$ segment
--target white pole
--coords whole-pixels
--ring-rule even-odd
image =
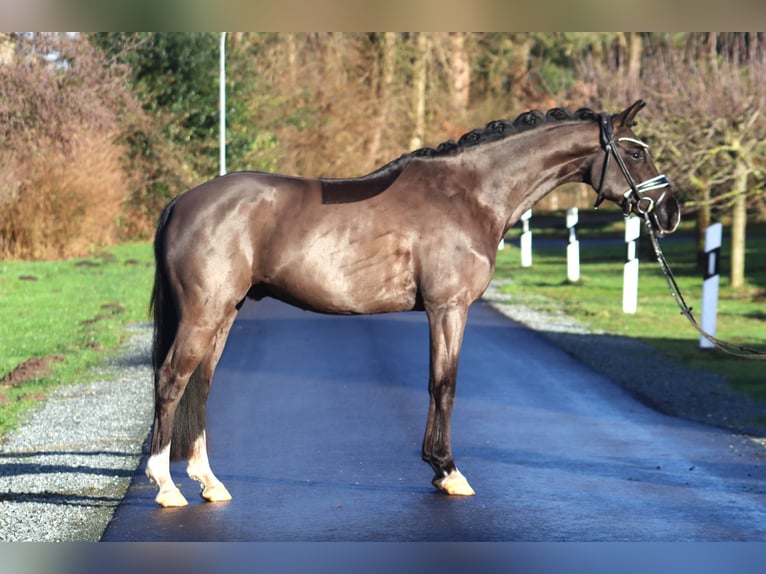
[[[525,211],[521,216],[521,219],[523,227],[521,237],[520,235],[521,263],[522,267],[532,267],[532,235],[529,224],[532,214],[532,209]]]
[[[637,309],[638,277],[639,265],[639,261],[637,257],[637,240],[640,234],[640,228],[641,220],[637,217],[626,218],[625,239],[627,246],[627,260],[624,267],[623,302],[623,311],[626,313],[636,313]]]
[[[220,34],[220,63],[219,86],[219,98],[220,108],[219,112],[220,124],[220,142],[219,146],[220,174],[222,176],[226,174],[226,114],[225,110],[226,102],[225,73],[225,47],[226,31]]]
[[[706,230],[705,238],[706,264],[703,285],[701,321],[701,328],[708,333],[715,336],[716,329],[719,286],[720,279],[719,268],[720,253],[722,241],[722,223],[716,223],[709,226]],[[704,337],[700,335],[700,348],[713,348],[714,344]]]
[[[577,282],[580,277],[580,267],[579,242],[576,238],[576,232],[575,227],[578,222],[578,207],[572,207],[567,210],[566,221],[566,225],[569,231],[569,235],[567,249],[567,277],[569,282]]]

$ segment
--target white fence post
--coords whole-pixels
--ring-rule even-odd
[[[529,222],[532,215],[532,209],[525,211],[521,216],[522,226],[522,233],[520,237],[521,259],[521,267],[532,267],[532,235]]]
[[[705,240],[706,264],[703,285],[701,321],[701,328],[711,335],[715,337],[717,318],[717,312],[720,276],[719,271],[719,264],[722,239],[722,223],[716,223],[711,225],[706,229]],[[700,335],[700,348],[712,348],[714,344],[704,337]]]
[[[572,207],[567,210],[566,219],[566,225],[568,229],[567,262],[567,277],[570,282],[577,282],[580,277],[580,267],[579,242],[576,238],[576,232],[575,227],[578,222],[578,207]]]
[[[639,262],[637,255],[637,240],[640,234],[640,228],[641,220],[637,217],[626,218],[625,239],[627,246],[627,260],[624,266],[623,305],[623,311],[626,313],[636,313],[637,309],[638,278]]]

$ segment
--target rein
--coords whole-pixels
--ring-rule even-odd
[[[734,357],[753,360],[766,360],[766,353],[758,350],[724,341],[715,337],[701,328],[692,313],[692,308],[688,306],[683,296],[672,272],[662,251],[648,212],[643,214],[655,254],[669,288],[681,312],[701,335],[720,350]]]
[[[604,201],[603,188],[608,164],[611,157],[616,160],[629,186],[628,191],[624,193],[625,200],[622,206],[626,217],[634,204],[636,210],[644,219],[655,254],[671,293],[681,312],[701,335],[720,350],[734,357],[753,360],[766,360],[766,352],[764,352],[718,339],[701,328],[684,298],[660,246],[650,215],[654,207],[664,199],[665,193],[656,201],[648,197],[641,196],[642,192],[668,187],[670,183],[665,175],[660,175],[640,183],[636,184],[616,148],[611,119],[607,114],[601,114],[601,144],[606,154],[606,158],[602,167],[601,180],[598,191],[598,197],[594,206],[596,209]],[[646,148],[646,144],[632,138],[620,138],[616,141],[626,140]],[[647,202],[647,207],[642,208],[642,202]]]

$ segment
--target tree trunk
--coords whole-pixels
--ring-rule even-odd
[[[465,42],[467,34],[463,32],[457,32],[455,33],[450,33],[450,64],[452,84],[453,105],[455,112],[461,115],[464,114],[468,107],[470,99],[470,65],[469,58]]]
[[[286,38],[287,52],[287,67],[291,88],[296,86],[297,70],[297,51],[296,33],[288,33]]]
[[[425,136],[425,120],[426,98],[427,76],[427,63],[429,51],[428,35],[420,32],[417,36],[417,58],[415,63],[414,78],[414,130],[410,142],[410,150],[422,148]]]
[[[514,45],[515,49],[513,62],[508,71],[510,84],[509,91],[508,106],[511,110],[514,106],[518,106],[524,100],[523,93],[524,84],[527,82],[529,73],[529,63],[531,58],[532,40],[526,37],[524,40]]]
[[[706,237],[706,231],[711,223],[711,209],[709,204],[710,198],[710,188],[706,186],[700,189],[697,195],[700,205],[696,213],[696,239],[697,262],[698,270],[702,272],[706,269],[707,263],[707,259],[705,247]]]
[[[379,113],[369,149],[370,164],[374,166],[378,164],[380,160],[380,151],[382,139],[387,126],[392,97],[392,88],[394,80],[396,49],[396,43],[397,33],[393,32],[384,33],[383,55],[382,76],[379,93],[379,100],[381,103]]]
[[[710,32],[708,39],[709,61],[712,75],[715,81],[719,80],[718,79],[718,63],[717,42],[718,36],[716,32]]]
[[[637,91],[640,85],[641,61],[642,63],[643,43],[642,36],[637,32],[630,32],[628,42],[628,79],[630,91],[633,92]]]
[[[745,259],[745,242],[747,215],[747,189],[748,169],[743,159],[738,156],[735,171],[735,189],[736,194],[732,210],[731,253],[730,285],[734,290],[744,287]]]
[[[8,65],[13,62],[15,53],[15,46],[10,37],[10,33],[0,32],[0,65]]]

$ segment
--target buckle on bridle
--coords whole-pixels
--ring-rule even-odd
[[[635,208],[636,212],[641,215],[645,215],[649,213],[654,209],[655,203],[653,199],[649,197],[643,197],[639,196],[635,203]],[[648,204],[646,208],[642,208],[642,202],[647,202]]]
[[[650,213],[656,205],[660,204],[665,198],[667,191],[663,192],[656,201],[649,197],[640,195],[652,190],[665,188],[670,186],[670,182],[664,174],[661,174],[638,184],[634,187],[630,187],[624,194],[625,201],[623,205],[624,213],[629,214],[631,207],[631,199],[635,205],[635,209],[641,216]],[[642,202],[648,202],[647,208],[642,207]]]

